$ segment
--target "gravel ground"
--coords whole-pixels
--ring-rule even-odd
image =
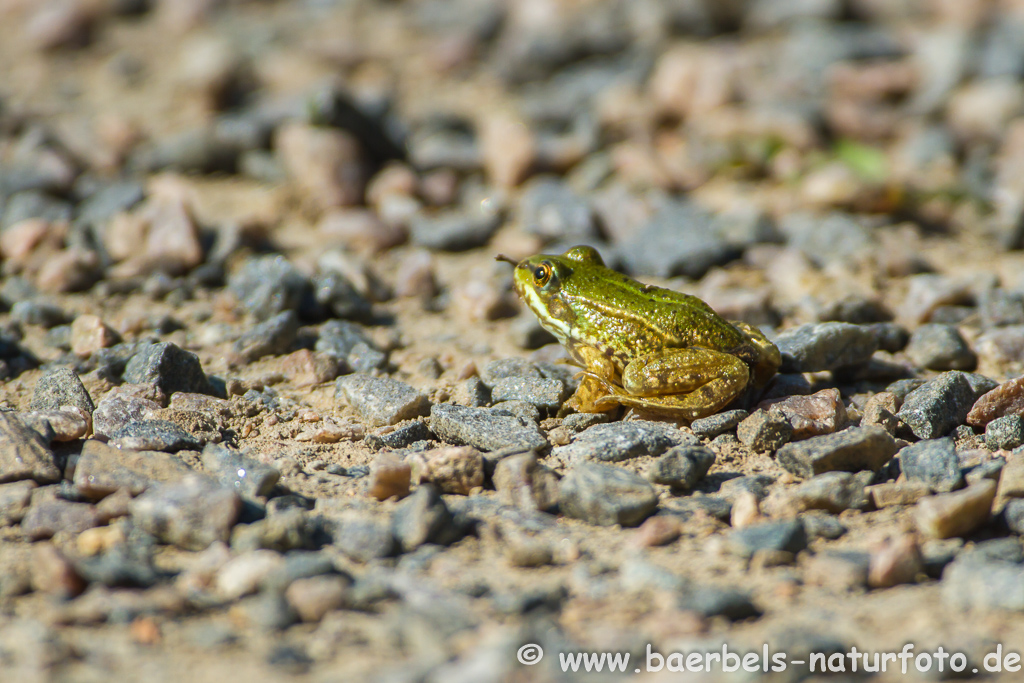
[[[645,668],[645,652],[784,652],[790,661],[849,651],[963,652],[969,676],[1000,643],[1006,655],[1024,642],[1024,30],[1024,3],[1014,0],[266,0],[0,0],[0,671],[14,681],[338,680],[404,682],[616,680],[624,674],[561,672],[558,653],[631,652],[629,671]],[[782,350],[783,367],[761,397],[687,426],[632,412],[554,417],[578,382],[561,349],[514,296],[509,266],[492,259],[563,251],[574,244],[594,245],[609,264],[640,279],[700,296],[726,317],[759,326]],[[793,682],[816,676],[796,663],[771,678]],[[641,671],[640,680],[673,680],[681,673]],[[714,672],[708,681],[758,675]]]

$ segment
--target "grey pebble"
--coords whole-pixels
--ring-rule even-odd
[[[214,390],[202,367],[197,354],[184,350],[169,341],[144,346],[131,357],[124,370],[124,381],[128,383],[143,384],[155,384],[167,397],[177,392],[194,393],[213,395]]]
[[[982,324],[985,329],[996,327],[1024,324],[1024,294],[1000,289],[987,289],[978,296],[978,311],[980,315]]]
[[[366,562],[390,556],[395,552],[396,544],[391,525],[368,514],[349,513],[334,521],[332,528],[332,543],[348,557],[358,562]]]
[[[571,444],[554,448],[551,454],[566,463],[593,460],[608,462],[616,462],[642,456],[658,456],[674,446],[685,444],[696,445],[700,442],[690,434],[683,432],[673,425],[659,422],[636,420],[625,422],[615,422],[595,425],[577,434]]]
[[[760,617],[763,612],[753,601],[748,592],[731,588],[722,588],[706,585],[687,587],[677,601],[676,607],[681,610],[696,613],[705,618],[723,617],[731,621],[736,621]]]
[[[1024,611],[1024,567],[1016,563],[996,561],[988,561],[963,557],[956,560],[947,566],[942,575],[941,587],[943,602],[950,608],[960,610],[979,610]]]
[[[451,540],[450,535],[453,525],[453,516],[436,487],[430,484],[422,484],[413,493],[398,504],[392,516],[391,530],[402,552],[410,552],[426,543],[441,543],[446,540]]]
[[[781,373],[814,372],[866,365],[878,347],[878,339],[870,327],[837,322],[805,324],[784,332],[774,340],[782,355]]]
[[[658,484],[667,485],[680,490],[692,490],[706,475],[708,471],[715,461],[715,453],[704,445],[682,445],[673,447],[663,454],[651,465],[646,474],[649,481]]]
[[[855,472],[863,470],[877,471],[897,452],[897,445],[891,436],[879,426],[863,427],[852,427],[840,432],[819,436],[799,442],[787,444],[777,451],[776,458],[780,466],[798,477],[807,478],[827,471],[840,471]]]
[[[914,331],[905,350],[908,357],[917,365],[932,370],[973,370],[977,364],[977,357],[955,325],[933,323],[922,325]]]
[[[120,395],[112,393],[101,399],[93,413],[93,431],[95,436],[109,439],[110,435],[132,422],[141,420],[148,411],[162,408],[159,404],[148,399],[127,395]]]
[[[74,406],[82,409],[87,413],[92,414],[95,407],[92,400],[78,375],[72,369],[58,366],[45,373],[36,384],[30,405],[30,409],[34,411],[59,410],[62,406]]]
[[[227,542],[241,510],[241,499],[235,491],[219,485],[210,478],[198,475],[191,475],[178,482],[158,485],[150,488],[130,504],[132,518],[137,525],[160,540],[188,550],[202,550],[217,541]]]
[[[967,373],[956,371],[950,371],[942,374],[908,394],[896,416],[920,439],[932,439],[948,435],[955,427],[963,424],[976,399],[975,391],[968,379]]]
[[[507,400],[490,406],[490,410],[493,414],[517,417],[532,423],[539,423],[541,416],[540,410],[534,404],[521,400]]]
[[[611,413],[572,413],[563,418],[562,422],[562,426],[574,432],[580,432],[585,430],[594,425],[606,423],[611,421]]]
[[[795,554],[807,548],[808,538],[803,523],[799,519],[795,520],[774,521],[753,525],[732,531],[727,538],[728,548],[737,555],[748,558],[753,556],[757,552],[763,550],[789,552]]]
[[[139,420],[127,424],[109,435],[111,445],[121,449],[169,452],[176,452],[182,450],[198,450],[204,445],[201,441],[176,423],[166,420]]]
[[[489,389],[499,381],[506,378],[518,378],[543,379],[541,371],[534,363],[522,358],[506,358],[489,362],[480,370],[480,379]]]
[[[289,351],[297,336],[299,328],[299,322],[296,313],[290,309],[272,317],[248,329],[233,345],[233,353],[248,363],[269,355],[283,355]]]
[[[904,349],[909,341],[909,332],[901,325],[891,322],[880,322],[867,325],[878,341],[879,350],[885,351],[889,353],[895,353]]]
[[[659,514],[670,514],[678,516],[685,521],[691,518],[696,514],[704,515],[718,520],[725,523],[729,522],[732,511],[732,502],[723,497],[710,495],[701,495],[666,499],[661,505]]]
[[[728,432],[736,428],[749,414],[746,410],[738,409],[720,413],[693,421],[690,425],[692,431],[699,439],[712,439],[723,433]]]
[[[528,402],[543,411],[554,412],[559,408],[568,396],[565,386],[561,380],[555,379],[536,379],[521,377],[507,377],[499,380],[492,387],[491,393],[493,402],[516,400]]]
[[[342,399],[355,408],[365,422],[372,427],[396,424],[402,421],[426,414],[430,405],[428,397],[406,383],[387,377],[375,377],[365,374],[358,373],[339,378],[336,382],[336,399]]]
[[[369,315],[371,311],[371,304],[346,276],[334,270],[329,270],[316,274],[312,279],[313,299],[333,315],[339,318],[357,318]]]
[[[923,482],[934,491],[943,493],[952,491],[961,487],[964,480],[953,438],[948,437],[938,439],[931,439],[918,442],[902,449],[899,454],[900,467],[907,480]]]
[[[529,181],[523,190],[519,205],[518,220],[523,229],[548,241],[558,241],[585,242],[597,238],[592,208],[586,198],[579,196],[565,181],[552,177],[540,177]]]
[[[995,450],[1011,450],[1024,443],[1024,417],[1016,414],[1010,414],[996,419],[986,425],[985,432],[985,444]]]
[[[482,246],[488,242],[501,223],[500,215],[466,211],[454,211],[434,216],[421,214],[414,217],[409,223],[410,239],[414,245],[436,250],[458,252]]]
[[[828,540],[834,540],[839,538],[846,534],[848,530],[838,517],[830,513],[809,511],[801,515],[800,519],[803,524],[809,539],[822,538]]]
[[[54,483],[61,479],[61,470],[57,465],[53,454],[42,436],[37,432],[26,425],[11,413],[0,412],[0,483],[30,479],[42,484]]]
[[[774,479],[767,475],[748,475],[725,480],[721,485],[719,489],[719,495],[731,501],[738,495],[742,493],[751,493],[760,501],[767,497],[768,493],[768,488],[774,483]]]
[[[635,275],[652,275],[660,277],[685,276],[696,279],[701,278],[711,267],[728,262],[740,254],[741,250],[723,237],[715,220],[709,213],[690,202],[667,202],[645,225],[641,226],[628,240],[620,245],[620,255],[628,271]]]
[[[171,483],[180,481],[192,471],[180,458],[165,453],[146,451],[123,451],[93,438],[84,442],[74,473],[74,483],[77,491],[87,499],[98,500],[123,489],[135,497],[156,483]]]
[[[33,503],[21,522],[21,530],[29,540],[48,539],[61,532],[76,534],[100,525],[100,516],[94,505],[86,503],[76,502],[54,498]]]
[[[350,371],[366,373],[384,367],[388,356],[375,345],[357,324],[343,320],[329,320],[321,326],[320,333],[315,345],[315,350],[332,356],[345,364]]]
[[[246,310],[260,320],[266,320],[284,311],[298,309],[310,286],[307,278],[284,257],[279,255],[250,258],[241,268],[229,277],[228,288],[235,296]]]
[[[15,302],[10,311],[11,319],[25,325],[34,325],[49,329],[68,322],[68,315],[58,306],[47,302],[23,300]]]
[[[792,438],[793,432],[792,424],[781,411],[759,409],[739,423],[737,430],[737,437],[741,443],[756,452],[769,452],[778,450]]]
[[[436,404],[431,407],[431,431],[444,441],[458,445],[470,445],[482,451],[494,451],[510,448],[520,448],[524,451],[542,449],[547,446],[547,441],[536,425],[528,420],[510,415],[504,415],[484,409],[467,407],[450,404]]]
[[[371,433],[366,435],[364,442],[371,448],[375,450],[387,449],[396,450],[407,448],[418,442],[432,439],[433,435],[425,423],[420,420],[412,420],[399,425],[395,429],[381,433]]]
[[[30,505],[33,491],[37,486],[35,482],[28,480],[0,484],[0,527],[19,523],[23,518]]]
[[[805,481],[786,493],[790,499],[799,502],[804,509],[815,510],[823,510],[836,514],[848,509],[865,509],[869,502],[865,489],[873,474],[869,472],[855,474],[847,472],[833,472],[821,473]]]
[[[1018,536],[1024,535],[1024,499],[1016,498],[1008,500],[1002,512],[1002,517],[1008,529],[1014,534]]]
[[[240,451],[234,450],[218,444],[207,444],[202,453],[201,460],[204,468],[219,480],[222,484],[235,490],[242,495],[252,497],[269,495],[280,479],[280,472],[274,467],[255,459]]]
[[[658,497],[652,486],[638,474],[613,465],[595,462],[579,462],[563,476],[559,490],[559,507],[563,514],[599,526],[609,526],[617,524],[624,526],[636,526],[653,513],[658,505]]]

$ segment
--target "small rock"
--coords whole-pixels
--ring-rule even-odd
[[[178,482],[154,485],[131,503],[131,515],[136,524],[162,541],[173,544],[188,550],[202,550],[218,540],[226,543],[242,509],[241,499],[235,491],[221,486],[205,476],[190,475]]]
[[[732,589],[725,589],[708,586],[690,587],[679,599],[676,606],[679,610],[693,612],[706,619],[714,617],[724,617],[732,622],[760,617],[763,612],[752,600],[750,595],[743,591]]]
[[[869,566],[871,558],[867,553],[852,551],[837,551],[833,550],[817,553],[809,559],[804,568],[804,578],[808,584],[830,588],[834,590],[853,590],[866,588],[868,581]]]
[[[40,434],[27,426],[11,413],[0,412],[0,483],[31,479],[41,484],[55,483],[61,479],[61,472],[56,463],[53,454]]]
[[[728,432],[736,428],[742,421],[748,417],[748,412],[744,410],[732,410],[693,421],[689,427],[698,439],[713,439],[721,434]]]
[[[543,379],[540,369],[534,363],[522,358],[506,358],[488,362],[480,372],[480,378],[485,385],[490,388],[497,384],[500,380],[507,378]]]
[[[85,590],[87,583],[78,573],[72,564],[59,549],[50,544],[37,544],[32,549],[30,577],[32,588],[41,593],[54,596],[61,599],[69,599],[78,596]]]
[[[649,220],[620,245],[620,254],[629,272],[636,275],[652,275],[660,277],[669,277],[683,275],[695,279],[702,278],[711,267],[723,264],[735,258],[741,250],[727,240],[720,229],[720,225],[712,216],[692,202],[675,201],[665,203]]]
[[[933,439],[945,436],[956,427],[963,424],[976,398],[966,373],[952,370],[942,374],[907,395],[897,415],[900,420],[910,428],[914,435],[921,439]]]
[[[1024,535],[1024,500],[1018,499],[1012,499],[1007,502],[1002,511],[1002,517],[1008,528],[1012,533],[1019,536]],[[0,511],[0,519],[2,519],[2,511]],[[2,503],[0,503],[0,510],[2,510]]]
[[[297,336],[299,327],[298,319],[295,312],[291,310],[287,310],[256,325],[245,332],[235,343],[232,350],[235,356],[243,362],[251,362],[269,355],[282,355],[288,352]]]
[[[274,572],[280,570],[286,561],[280,554],[270,550],[257,549],[240,554],[230,559],[218,570],[213,583],[218,594],[228,600],[235,600],[257,592],[266,578]]]
[[[29,540],[48,539],[61,532],[76,534],[100,524],[99,514],[94,506],[86,503],[77,503],[57,498],[36,502],[31,506],[21,522],[22,531]]]
[[[86,290],[98,281],[102,274],[99,256],[93,251],[75,247],[59,252],[46,260],[36,276],[35,284],[41,290],[52,293],[76,292]]]
[[[947,438],[927,440],[916,443],[901,450],[899,456],[901,469],[908,481],[925,483],[935,492],[947,493],[963,486],[963,477],[953,438]]]
[[[715,461],[715,453],[703,445],[683,445],[673,447],[657,459],[647,471],[647,479],[653,483],[667,485],[680,490],[692,490],[706,474]]]
[[[758,407],[762,409],[773,409],[782,413],[792,427],[792,435],[791,440],[796,441],[835,432],[846,426],[847,420],[847,413],[838,389],[829,388],[808,396],[792,396],[788,398],[763,401]]]
[[[793,433],[793,427],[783,412],[779,410],[767,410],[759,409],[741,422],[736,430],[739,441],[755,452],[771,452],[777,450],[788,443]]]
[[[878,347],[878,340],[869,327],[836,322],[804,324],[783,333],[774,341],[782,355],[781,372],[814,372],[861,366],[868,362]]]
[[[967,424],[977,427],[983,427],[996,418],[1012,414],[1024,415],[1024,376],[1004,383],[993,389],[979,398],[975,403],[968,414],[966,420]]]
[[[19,523],[23,518],[30,505],[33,491],[38,485],[31,480],[14,482],[7,484],[0,484],[0,526],[7,526]]]
[[[64,406],[59,410],[37,411],[19,414],[20,419],[26,424],[42,434],[49,437],[50,441],[63,442],[74,441],[83,437],[88,433],[91,421],[88,413],[75,406]]]
[[[871,396],[864,406],[861,422],[862,426],[876,425],[881,427],[894,436],[900,423],[896,415],[900,403],[895,394],[888,392],[881,392]]]
[[[96,437],[109,439],[110,435],[125,427],[127,424],[141,420],[150,410],[160,410],[160,403],[144,398],[126,395],[121,395],[111,392],[99,402],[93,415],[93,430]]]
[[[643,522],[631,539],[635,546],[641,548],[663,546],[673,542],[682,535],[683,523],[680,518],[673,515],[654,515]]]
[[[534,423],[521,417],[500,414],[489,410],[446,404],[436,404],[431,407],[431,430],[441,440],[459,445],[470,445],[482,451],[493,451],[520,448],[521,452],[546,448],[547,441]]]
[[[988,447],[995,450],[1012,450],[1024,443],[1024,416],[1013,414],[994,419],[985,426],[985,442]]]
[[[307,349],[301,349],[282,358],[279,366],[282,373],[292,381],[297,387],[308,387],[333,381],[338,377],[340,369],[338,358],[322,353],[315,353]]]
[[[77,374],[68,368],[64,367],[56,367],[42,376],[36,384],[30,405],[30,409],[40,411],[58,410],[64,406],[72,406],[80,408],[91,416],[94,410],[94,405],[92,400]]]
[[[948,608],[960,611],[975,610],[1024,611],[1024,567],[1018,564],[999,561],[987,561],[980,559],[964,557],[950,563],[943,572],[941,585],[943,601]]]
[[[416,250],[405,255],[396,268],[394,282],[394,293],[399,298],[416,297],[425,300],[433,298],[438,292],[438,286],[434,274],[434,264],[433,257],[429,251],[423,250]]]
[[[111,347],[120,341],[120,336],[97,316],[91,315],[78,315],[71,326],[71,352],[82,358],[87,358],[101,349]]]
[[[658,498],[652,486],[640,476],[622,468],[601,463],[581,461],[568,471],[560,484],[559,503],[562,514],[600,526],[610,526],[616,524],[624,526],[635,526],[652,514],[657,507]]]
[[[936,323],[930,323],[921,326],[914,331],[905,350],[908,357],[918,366],[933,370],[973,370],[977,364],[977,357],[955,326]]]
[[[869,503],[865,488],[865,477],[847,472],[832,471],[817,475],[786,492],[786,496],[803,510],[824,510],[836,514],[849,509],[865,509]]]
[[[311,289],[307,278],[284,257],[279,255],[254,258],[250,259],[228,279],[228,288],[245,309],[259,320],[266,320],[286,311],[299,309],[304,295]]]
[[[587,200],[576,193],[566,182],[550,177],[542,177],[530,181],[524,188],[519,207],[518,221],[523,229],[548,241],[561,241],[569,243],[576,243],[592,240],[597,237],[592,210]]]
[[[554,412],[559,408],[568,396],[565,385],[559,379],[535,379],[520,377],[509,377],[498,380],[492,387],[491,393],[493,402],[516,400],[528,402],[543,411]]]
[[[511,455],[498,461],[493,474],[494,486],[502,503],[520,509],[530,511],[537,510],[547,512],[557,507],[559,491],[559,478],[553,471],[539,463],[535,452]]]
[[[145,346],[129,360],[124,372],[124,381],[128,383],[141,384],[155,384],[161,392],[169,396],[174,393],[179,392],[210,394],[214,392],[196,354],[184,350],[169,341]]]
[[[1015,454],[1015,456],[1010,458],[1003,469],[999,480],[998,495],[1000,501],[1004,501],[1008,498],[1024,498],[1024,458],[1019,454]]]
[[[987,522],[990,517],[997,487],[996,483],[990,480],[984,480],[963,490],[929,497],[919,502],[916,509],[916,520],[918,529],[925,535],[932,538],[950,538],[956,536],[966,536]]]
[[[729,520],[730,525],[736,529],[747,527],[765,520],[761,513],[758,496],[748,491],[743,491],[736,495],[732,500],[732,508]]]
[[[795,555],[807,547],[808,539],[803,523],[799,520],[785,520],[754,525],[733,531],[727,536],[727,545],[730,550],[741,557],[750,558],[760,551],[782,551],[791,553]]]
[[[280,479],[280,472],[274,467],[248,456],[244,453],[216,444],[207,444],[202,453],[201,460],[204,468],[219,480],[222,484],[235,490],[240,494],[248,497],[269,496]]]
[[[642,456],[658,456],[674,446],[686,444],[696,445],[698,440],[670,424],[658,422],[636,420],[627,422],[617,422],[594,425],[576,435],[571,444],[553,449],[552,454],[562,462],[571,463],[586,460],[595,460],[607,462],[616,462]]]
[[[391,378],[383,377],[379,378],[363,374],[353,374],[338,379],[335,394],[337,398],[343,398],[356,409],[369,426],[376,427],[395,424],[421,415],[425,415],[430,405],[427,397],[407,384]]]
[[[129,423],[109,435],[111,445],[121,449],[175,452],[182,450],[199,450],[204,445],[199,440],[176,423],[166,420],[141,420]]]
[[[913,505],[932,493],[931,487],[923,482],[911,482],[888,482],[868,487],[867,490],[875,506],[879,509],[896,505]]]
[[[456,211],[433,216],[429,215],[415,216],[411,221],[409,227],[411,241],[414,245],[432,250],[457,252],[484,246],[491,238],[501,223],[499,215],[486,213],[479,211]]]
[[[887,588],[897,585],[916,582],[917,575],[923,573],[924,568],[919,547],[914,536],[909,534],[904,534],[893,540],[889,540],[871,554],[868,583],[871,588]]]
[[[395,550],[395,540],[390,525],[384,521],[371,515],[356,513],[346,513],[336,520],[333,526],[332,541],[344,554],[353,560],[365,563],[377,559],[391,556]]]
[[[408,448],[417,442],[431,440],[433,436],[429,429],[423,421],[417,420],[411,420],[396,426],[385,426],[365,436],[364,441],[370,448],[377,450],[386,449],[397,450]]]
[[[285,595],[288,602],[302,621],[315,623],[320,621],[328,612],[344,607],[352,581],[344,576],[333,574],[299,579],[291,583],[285,591]]]
[[[401,461],[394,454],[385,452],[377,455],[370,465],[370,479],[367,493],[378,500],[386,500],[393,497],[400,499],[408,496],[411,488],[412,467],[410,463]]]
[[[11,319],[25,325],[32,325],[39,326],[49,329],[64,324],[68,319],[62,308],[52,304],[44,302],[22,300],[14,303],[10,310]]]
[[[453,517],[436,488],[428,483],[417,488],[415,492],[400,503],[396,508],[392,517],[392,532],[402,552],[410,552],[426,543],[440,543],[451,530],[453,525]]]
[[[291,122],[280,127],[275,137],[274,145],[277,155],[310,206],[318,211],[359,204],[362,199],[366,173],[358,140],[347,132],[335,128],[317,127],[297,122]]]
[[[482,486],[484,482],[484,462],[479,451],[469,445],[460,447],[447,447],[414,453],[409,457],[412,468],[412,479],[417,485],[426,482],[432,483],[443,493],[450,494],[469,495],[472,490]]]
[[[122,490],[137,496],[154,484],[179,482],[192,470],[180,460],[164,453],[124,451],[95,440],[87,440],[83,445],[74,473],[74,483],[78,493],[91,500],[98,500]]]
[[[316,352],[337,358],[343,373],[347,367],[356,372],[368,372],[385,366],[388,357],[376,347],[357,324],[344,320],[329,320],[321,326],[320,335],[315,346]]]
[[[863,470],[877,471],[898,451],[895,441],[884,429],[874,426],[849,428],[841,432],[812,438],[805,441],[784,445],[776,454],[777,461],[783,468],[799,477],[806,478],[828,471],[840,471],[855,472]]]

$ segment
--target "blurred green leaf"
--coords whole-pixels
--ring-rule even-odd
[[[839,140],[836,145],[834,151],[836,157],[864,180],[874,182],[882,182],[886,180],[889,174],[888,161],[884,152],[876,148],[849,140]]]

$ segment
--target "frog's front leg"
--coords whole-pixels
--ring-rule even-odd
[[[573,396],[565,402],[558,413],[558,417],[563,417],[571,411],[586,413],[606,412],[616,408],[617,404],[598,405],[598,401],[608,396],[609,392],[608,386],[615,386],[619,380],[619,372],[612,360],[594,347],[578,345],[572,349],[573,358],[581,363],[585,369],[580,383]]]
[[[740,359],[730,354],[705,349],[690,348],[668,350],[637,358],[627,365],[622,374],[621,388],[611,383],[605,383],[606,395],[595,400],[597,408],[617,404],[677,415],[690,420],[713,414],[739,396],[749,383],[750,373],[746,364]]]

